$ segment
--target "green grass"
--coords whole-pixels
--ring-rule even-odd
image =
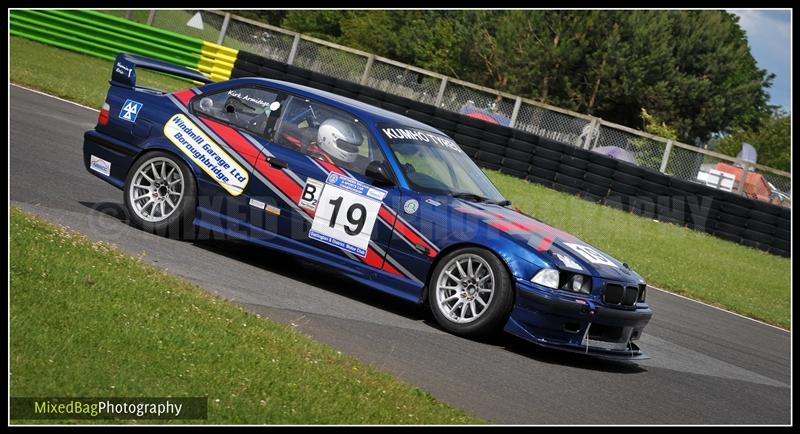
[[[99,108],[105,100],[112,69],[113,62],[46,45],[12,35],[10,39],[10,57],[12,65],[10,73],[11,82],[36,89],[92,107]],[[145,70],[137,70],[137,85],[171,91],[188,88],[194,85],[190,82],[170,77],[163,74]]]
[[[790,260],[717,238],[708,234],[675,225],[657,221],[597,204],[495,171],[487,170],[487,174],[504,195],[523,211],[548,223],[575,235],[617,258],[626,262],[652,285],[681,294],[786,328],[790,328]]]
[[[292,328],[259,317],[137,259],[123,255],[105,243],[93,243],[80,234],[52,225],[12,207],[10,211],[10,301],[11,311],[10,360],[11,396],[133,397],[158,396],[208,396],[209,423],[332,424],[458,424],[483,422],[435,400],[432,396],[307,337]]]
[[[755,249],[719,239],[707,234],[645,218],[596,204],[497,172],[486,171],[500,190],[523,210],[553,225],[576,235],[629,264],[655,286],[723,307],[760,320],[786,328],[790,328],[790,261]],[[111,63],[13,37],[11,41],[11,80],[89,105],[98,106],[105,96]],[[85,71],[84,65],[91,65],[91,71]]]

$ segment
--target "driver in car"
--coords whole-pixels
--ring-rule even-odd
[[[316,154],[331,163],[359,173],[363,173],[370,159],[360,154],[360,149],[364,142],[364,138],[357,128],[350,122],[335,118],[329,118],[320,125],[317,132],[317,139],[315,144],[308,148],[312,155]]]

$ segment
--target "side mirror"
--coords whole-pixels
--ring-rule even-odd
[[[394,185],[394,182],[389,175],[389,172],[387,168],[384,163],[377,161],[373,161],[368,164],[365,170],[365,176],[377,182],[390,185]]]

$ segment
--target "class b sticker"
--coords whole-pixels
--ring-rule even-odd
[[[233,196],[238,196],[243,192],[249,180],[247,172],[228,154],[215,143],[198,127],[183,114],[176,114],[165,124],[163,132],[168,139],[174,144],[207,174],[217,182]]]
[[[361,257],[366,256],[373,228],[380,208],[387,192],[364,183],[353,178],[331,173],[328,177],[321,192],[318,197],[314,219],[309,234],[309,238],[334,246]]]

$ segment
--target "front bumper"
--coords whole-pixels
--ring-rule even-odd
[[[627,309],[607,307],[590,298],[577,297],[561,291],[555,291],[524,280],[517,280],[517,295],[515,305],[510,318],[505,327],[506,331],[539,345],[570,351],[583,353],[605,358],[635,360],[647,358],[634,343],[641,335],[644,328],[653,315],[651,309],[645,303],[638,303],[635,308]]]

